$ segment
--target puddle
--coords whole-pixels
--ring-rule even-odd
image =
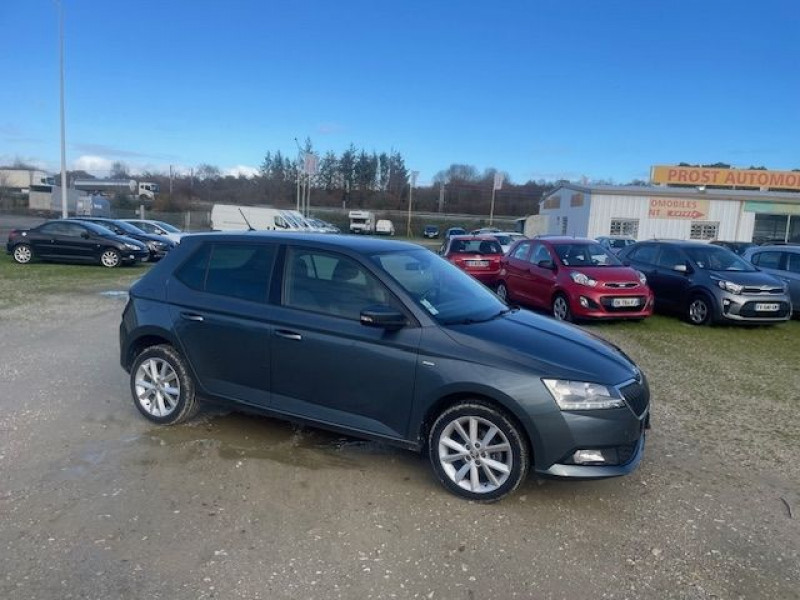
[[[360,440],[312,428],[299,426],[265,417],[232,413],[224,415],[207,415],[196,421],[181,426],[152,429],[149,433],[150,441],[161,446],[176,447],[189,450],[193,457],[214,451],[220,458],[228,460],[261,459],[312,469],[329,468],[357,468],[363,457],[368,455],[395,456],[403,451],[378,442]]]
[[[99,292],[99,295],[106,297],[127,300],[128,296],[128,291],[124,290],[107,290]]]

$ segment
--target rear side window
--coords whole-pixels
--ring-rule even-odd
[[[755,254],[751,262],[759,267],[771,269],[781,269],[781,252],[767,251]]]
[[[205,245],[178,269],[176,276],[180,281],[192,289],[218,295],[256,302],[266,302],[268,286],[276,253],[276,247],[271,244],[253,244],[218,243]]]
[[[645,245],[635,249],[630,253],[629,257],[636,261],[651,264],[655,264],[655,260],[658,248],[654,245]]]

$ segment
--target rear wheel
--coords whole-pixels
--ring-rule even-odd
[[[509,295],[507,287],[505,283],[501,281],[496,288],[496,293],[503,301],[508,302],[509,300]]]
[[[690,323],[694,325],[705,325],[710,323],[712,319],[712,307],[709,301],[703,296],[699,295],[693,297],[689,303],[687,311],[687,317]]]
[[[564,294],[559,293],[554,297],[552,305],[552,311],[553,315],[557,320],[566,321],[572,321],[573,317],[569,306],[569,302],[567,298]]]
[[[103,266],[109,268],[113,268],[118,267],[121,263],[121,256],[119,252],[115,249],[111,248],[106,248],[102,253],[100,257],[100,261]]]
[[[503,413],[491,405],[476,400],[461,402],[445,410],[436,420],[431,430],[428,441],[429,455],[434,472],[444,487],[453,493],[467,499],[485,502],[490,502],[498,500],[514,491],[527,475],[530,461],[528,447],[523,433],[514,422]]]
[[[183,359],[173,347],[165,344],[147,348],[137,356],[131,369],[130,386],[135,405],[145,418],[158,424],[177,424],[190,418],[196,413],[197,407],[194,382]]]
[[[30,262],[33,258],[33,254],[31,246],[27,244],[18,244],[13,251],[13,257],[16,262],[20,264],[26,264]]]

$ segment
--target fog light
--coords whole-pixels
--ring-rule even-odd
[[[580,305],[585,308],[589,308],[589,301],[586,297],[580,296],[579,301]]]
[[[726,298],[724,299],[723,300],[723,312],[727,313],[730,309],[731,305],[731,300]]]
[[[572,459],[575,464],[605,463],[606,460],[601,450],[578,450],[573,454]]]

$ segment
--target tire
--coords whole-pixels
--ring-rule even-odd
[[[105,267],[110,268],[115,268],[119,266],[122,262],[120,253],[116,249],[112,248],[105,248],[102,252],[100,258],[100,264]]]
[[[130,387],[134,404],[143,416],[154,423],[169,425],[181,423],[194,416],[198,408],[194,383],[184,360],[171,345],[158,345],[147,348],[136,357],[130,372]]]
[[[466,499],[482,502],[494,502],[513,492],[528,475],[530,454],[527,442],[521,429],[502,412],[491,405],[477,400],[461,402],[447,409],[439,415],[430,431],[428,442],[429,457],[434,473],[445,488],[456,495]],[[479,443],[488,443],[498,450],[488,453],[481,450]]]
[[[28,244],[22,243],[15,246],[12,254],[13,258],[17,263],[22,264],[27,264],[32,261],[33,255],[32,247]]]
[[[508,289],[505,282],[500,281],[496,288],[496,292],[497,296],[505,302],[509,302],[510,301]]]
[[[552,304],[552,313],[554,318],[562,321],[571,322],[573,318],[568,299],[564,294],[559,293],[554,296]]]
[[[712,322],[713,310],[713,306],[707,298],[702,295],[696,295],[691,298],[687,307],[686,317],[689,323],[699,326],[707,325]]]

